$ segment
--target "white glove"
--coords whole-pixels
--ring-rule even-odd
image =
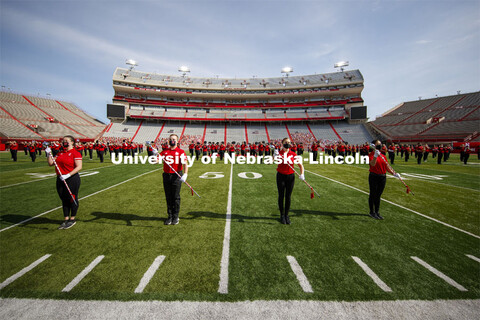
[[[70,176],[70,174],[66,174],[64,175],[60,175],[60,179],[63,181],[69,178]]]
[[[374,158],[376,158],[380,155],[380,151],[379,150],[375,150]]]
[[[184,173],[180,179],[181,182],[184,183],[186,182],[188,175],[186,172],[185,175]]]
[[[305,179],[304,173],[303,175],[302,173],[299,177],[300,180],[304,181]]]
[[[48,146],[45,150],[46,155],[49,156],[51,155],[51,148],[49,147]]]
[[[157,149],[156,148],[152,148],[153,155],[158,155],[159,153]]]
[[[279,154],[279,153],[278,149],[275,149],[274,154],[274,156],[278,156]]]
[[[401,177],[399,173],[395,173],[394,177],[398,179],[401,179]]]
[[[371,143],[370,146],[371,147],[374,149],[376,148],[375,144]]]

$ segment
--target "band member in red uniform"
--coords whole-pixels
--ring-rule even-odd
[[[16,141],[11,141],[9,147],[11,155],[12,160],[15,162],[17,161],[18,143],[17,145]]]
[[[164,157],[163,170],[163,183],[166,199],[168,217],[164,223],[166,225],[175,225],[179,223],[180,200],[181,200],[180,195],[181,185],[186,181],[188,174],[188,166],[181,163],[182,158],[186,159],[186,155],[184,151],[178,147],[178,136],[172,133],[169,137],[169,148],[161,152],[161,156],[165,157],[169,156],[173,157],[174,162],[168,166]],[[154,149],[154,154],[158,154],[158,150]],[[183,168],[185,172],[182,171]]]
[[[98,142],[97,147],[98,155],[100,159],[100,162],[103,163],[104,159],[104,155],[106,147],[102,142]]]
[[[421,164],[421,162],[423,158],[423,146],[419,143],[415,149],[415,151],[417,159],[417,164]]]
[[[410,147],[411,146],[407,145],[406,144],[404,152],[405,158],[405,162],[408,162],[410,155]]]
[[[193,139],[192,141],[189,145],[189,148],[190,156],[193,157],[195,145]]]
[[[429,144],[425,144],[424,149],[423,158],[423,162],[426,162],[428,158],[428,155],[430,151],[430,149],[428,145]]]
[[[293,162],[296,154],[290,150],[291,142],[289,138],[284,138],[282,141],[283,147],[280,151],[279,155],[283,158],[286,153],[287,159],[291,160],[291,164],[283,163],[283,162],[277,166],[277,173],[276,178],[278,194],[278,204],[280,212],[282,224],[291,224],[289,216],[289,212],[291,201],[291,195],[293,190],[295,179],[295,174],[293,168],[294,164]],[[300,178],[302,180],[304,180],[304,168],[302,164],[298,164],[301,171]]]
[[[369,155],[370,164],[369,173],[369,186],[370,192],[369,197],[369,201],[370,217],[381,220],[383,219],[379,212],[380,202],[381,196],[384,190],[386,183],[386,173],[387,171],[392,174],[394,174],[391,170],[389,166],[387,166],[387,160],[386,156],[381,153],[382,145],[379,140],[375,140],[372,142],[375,147]],[[398,173],[394,175],[397,178],[401,177]]]
[[[469,143],[466,143],[463,149],[464,152],[463,161],[466,166],[467,163],[471,152],[470,145]]]
[[[443,157],[444,153],[444,149],[443,144],[441,144],[438,149],[437,164],[441,164]]]
[[[197,142],[195,146],[195,151],[196,159],[199,160],[200,158],[201,151],[201,147],[200,142]]]
[[[318,156],[318,142],[314,142],[311,147],[311,148],[313,155],[313,161],[316,161]]]
[[[391,143],[388,148],[388,153],[390,161],[390,162],[393,166],[394,163],[395,155],[395,145],[392,143]]]
[[[29,154],[32,160],[32,162],[35,162],[36,156],[36,146],[35,142],[31,142],[28,147],[29,151]]]
[[[58,168],[55,168],[57,176],[56,186],[59,197],[62,201],[62,205],[64,217],[64,222],[60,225],[58,229],[67,229],[73,226],[76,222],[75,218],[78,210],[78,194],[80,186],[80,177],[78,173],[82,168],[82,155],[74,148],[75,140],[72,136],[65,136],[62,142],[63,150],[59,153],[55,159]],[[45,150],[47,154],[47,159],[49,166],[54,166],[53,157],[52,159],[51,150],[48,146]],[[65,184],[65,181],[68,186],[75,199],[76,205]]]
[[[241,145],[241,155],[244,156],[245,156],[246,142],[244,141]]]

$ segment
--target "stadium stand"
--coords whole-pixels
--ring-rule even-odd
[[[473,133],[479,131],[480,127],[480,92],[476,92],[442,97],[437,97],[431,99],[405,102],[390,110],[374,121],[370,123],[378,132],[382,133],[388,138],[399,142],[406,141],[428,141],[435,142],[442,141],[463,140]]]
[[[98,137],[105,128],[104,124],[90,116],[74,105],[68,102],[19,94],[5,91],[0,91],[0,121],[2,125],[0,132],[2,140],[16,139],[17,140],[27,140],[31,139],[50,140],[61,138],[65,135],[71,135],[84,141],[91,141]]]
[[[343,122],[339,122],[337,123],[332,123],[332,125],[342,139],[350,144],[360,145],[366,142],[369,142],[373,139],[363,124],[350,124]]]
[[[105,137],[117,134],[139,142],[166,138],[171,131],[179,135],[181,145],[185,148],[192,140],[202,142],[241,142],[246,141],[250,143],[277,140],[289,136],[305,143],[310,143],[316,138],[308,126],[311,125],[322,139],[337,141],[341,139],[334,130],[330,122],[350,123],[349,112],[351,107],[364,107],[361,95],[363,88],[363,77],[358,70],[312,75],[248,79],[222,79],[198,78],[175,75],[162,75],[121,68],[117,68],[112,77],[115,92],[111,103],[124,107],[126,115],[123,119],[107,115],[113,123],[105,132]],[[368,133],[357,122],[364,122],[368,119],[352,120],[354,127],[346,133],[350,137],[360,133],[362,142]],[[133,129],[128,127],[134,122],[138,127],[139,120],[143,122],[136,135],[131,135]],[[294,132],[289,132],[289,128],[293,128]]]

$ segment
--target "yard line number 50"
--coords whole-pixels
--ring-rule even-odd
[[[224,178],[224,176],[223,172],[206,172],[199,176],[199,178],[206,179],[215,179]],[[242,172],[238,174],[238,177],[245,179],[258,179],[262,177],[263,176],[259,173],[253,172]]]

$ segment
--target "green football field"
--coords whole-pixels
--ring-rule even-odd
[[[56,230],[63,218],[52,169],[47,164],[43,154],[34,164],[21,152],[17,163],[12,162],[8,153],[0,153],[0,297],[106,300],[153,300],[228,301],[261,300],[314,300],[337,301],[470,299],[480,299],[480,163],[473,154],[468,165],[460,163],[458,155],[453,155],[448,162],[438,165],[431,160],[418,166],[413,158],[407,163],[398,158],[393,167],[404,176],[415,195],[406,194],[404,186],[396,179],[389,177],[381,206],[382,221],[368,217],[368,165],[305,165],[307,181],[322,195],[310,200],[310,190],[296,178],[291,207],[291,226],[279,223],[274,165],[204,164],[198,161],[190,168],[188,181],[202,197],[192,196],[186,185],[182,186],[180,224],[165,227],[166,209],[160,165],[114,165],[108,160],[104,163],[84,157],[78,223],[69,230]]]

